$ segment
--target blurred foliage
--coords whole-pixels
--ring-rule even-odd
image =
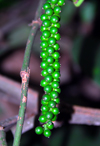
[[[100,46],[97,47],[99,48],[97,48],[94,62],[94,67],[92,71],[93,73],[93,78],[95,82],[99,85],[100,85]]]
[[[81,46],[81,45],[83,41],[83,36],[79,36],[81,35],[77,36],[74,40],[72,50],[72,55],[74,62],[78,64],[80,55],[81,48],[80,50]]]
[[[85,75],[92,78],[99,86],[100,84],[100,65],[99,67],[100,63],[100,54],[99,39],[97,39],[94,37],[88,36],[90,37],[81,36],[77,36],[74,41],[72,50],[73,60],[76,61],[74,62],[78,64]]]
[[[8,0],[10,1],[6,0],[0,0],[0,9],[6,8],[12,6],[12,5],[17,3],[17,2],[21,0]]]
[[[25,25],[22,25],[11,31],[11,32],[8,37],[9,45],[9,47],[13,48],[18,47],[19,43],[21,46],[23,45],[27,42],[28,36],[30,32],[30,30],[31,28],[24,24]]]
[[[70,2],[66,2],[66,3],[63,7],[61,14],[61,19],[60,24],[63,25],[69,23],[70,23],[74,16],[75,12],[77,8],[73,5],[73,3],[69,1]]]
[[[100,84],[100,58],[100,51],[99,42],[100,36],[96,34],[96,32],[97,30],[99,34],[100,32],[98,28],[98,25],[94,23],[98,14],[98,6],[97,8],[98,1],[88,1],[90,2],[86,2],[80,9],[79,13],[82,25],[85,27],[89,26],[88,30],[87,28],[87,33],[85,35],[81,33],[79,33],[76,35],[74,40],[73,43],[72,51],[73,61],[80,66],[81,70],[83,71],[86,76],[91,77],[99,86]],[[93,28],[89,35],[88,33],[89,29],[91,29],[92,26]]]
[[[73,145],[77,146],[75,145],[80,146],[95,146],[96,144],[96,146],[100,144],[100,138],[99,140],[100,135],[100,131],[96,137],[95,136],[93,133],[94,132],[95,134],[95,130],[94,127],[89,128],[86,126],[71,126],[74,128],[72,129],[70,135],[71,133],[71,137],[70,137],[68,146],[73,146]],[[87,130],[89,130],[90,128],[91,135],[90,133],[86,134]]]
[[[91,23],[94,19],[96,12],[96,3],[90,2],[85,3],[80,9],[80,13],[79,11],[80,17],[80,18],[83,22],[87,23]]]

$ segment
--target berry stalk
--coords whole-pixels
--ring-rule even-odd
[[[50,137],[51,135],[51,128],[52,130],[54,126],[53,122],[57,119],[57,115],[59,114],[59,108],[58,110],[57,105],[60,101],[59,96],[59,94],[61,91],[59,87],[60,83],[60,65],[59,61],[60,55],[58,51],[60,48],[59,43],[58,45],[57,41],[60,40],[60,35],[58,32],[59,27],[60,29],[60,24],[59,22],[60,20],[61,6],[65,5],[64,0],[47,0],[44,4],[43,6],[44,12],[41,16],[40,18],[42,22],[42,26],[40,28],[40,32],[41,30],[42,34],[40,38],[41,42],[40,44],[41,50],[40,56],[42,60],[40,66],[43,70],[42,69],[41,75],[45,78],[41,80],[40,84],[44,89],[45,94],[43,96],[41,102],[42,106],[41,107],[41,114],[39,118],[39,120],[41,124],[41,126],[36,127],[35,131],[37,134],[41,134],[43,133],[45,137]]]

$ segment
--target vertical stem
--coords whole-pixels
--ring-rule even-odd
[[[3,127],[0,127],[0,146],[7,146],[7,144],[5,138],[5,133]]]
[[[25,113],[27,102],[27,94],[28,88],[29,78],[30,72],[29,65],[31,52],[32,46],[34,39],[35,36],[40,24],[39,18],[42,12],[42,6],[45,1],[46,0],[40,0],[40,2],[35,16],[35,20],[33,21],[32,22],[32,28],[27,42],[24,58],[22,67],[20,75],[21,75],[22,81],[21,95],[21,99],[20,104],[19,113],[16,129],[14,140],[13,146],[19,146],[20,144],[20,142],[22,130],[24,119]]]

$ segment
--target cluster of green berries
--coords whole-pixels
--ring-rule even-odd
[[[60,81],[60,65],[59,61],[60,55],[58,51],[60,47],[57,41],[60,40],[60,35],[58,32],[59,27],[60,29],[60,24],[59,24],[61,8],[64,4],[64,0],[47,0],[45,4],[44,3],[43,8],[45,12],[46,13],[42,14],[40,18],[42,22],[42,26],[40,28],[42,34],[40,38],[41,41],[40,46],[42,51],[40,54],[41,59],[42,57],[42,61],[40,65],[40,66],[43,70],[42,69],[41,75],[45,78],[41,80],[40,85],[45,88],[44,89],[45,94],[43,96],[41,102],[42,106],[41,107],[41,114],[39,118],[39,122],[42,123],[42,126],[40,126],[36,127],[35,131],[37,134],[41,134],[43,133],[45,137],[50,137],[51,133],[51,131],[49,130],[53,129],[54,126],[53,121],[55,121],[57,118],[58,113],[59,115],[59,110],[57,107],[57,105],[60,101],[59,97],[58,99],[58,94],[61,92],[59,87]]]

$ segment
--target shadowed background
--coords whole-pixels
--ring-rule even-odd
[[[63,6],[62,10],[60,23],[61,25],[59,32],[61,35],[61,40],[59,41],[61,58],[60,57],[61,69],[61,92],[60,96],[61,102],[60,108],[63,114],[57,118],[61,122],[56,128],[52,130],[52,135],[49,139],[42,136],[35,135],[34,128],[28,126],[28,130],[22,136],[21,142],[21,146],[42,146],[40,145],[49,146],[77,146],[92,146],[100,144],[100,129],[98,123],[92,124],[95,126],[78,125],[74,124],[72,125],[67,122],[70,120],[74,111],[73,105],[77,105],[87,107],[96,108],[100,109],[100,27],[100,11],[99,7],[100,3],[98,0],[92,1],[93,0],[88,1],[86,0],[80,8],[76,8],[71,1],[66,1],[66,5]],[[4,121],[6,119],[17,115],[19,106],[20,86],[21,81],[20,76],[20,72],[23,60],[25,48],[28,36],[31,29],[31,23],[35,16],[35,13],[39,3],[39,0],[23,0],[19,1],[17,0],[13,1],[1,0],[0,3],[0,72],[1,76],[0,83],[0,121]],[[40,64],[41,60],[39,56],[41,51],[39,45],[41,32],[38,30],[33,46],[32,51],[30,63],[30,70],[31,68],[29,88],[31,88],[29,94],[29,104],[30,109],[27,109],[27,113],[26,118],[27,119],[35,114],[39,114],[40,100],[43,94],[43,90],[40,86],[40,81],[42,78],[40,74],[41,73]],[[6,136],[8,144],[8,146],[12,146],[13,134],[13,129],[12,132],[8,128]],[[31,123],[33,122],[35,126],[38,125],[38,115]],[[11,86],[9,79],[14,81]],[[32,95],[36,100],[32,101]],[[33,108],[30,106],[31,102],[33,104]],[[68,113],[67,118],[63,118]],[[13,90],[17,88],[17,92]],[[97,122],[100,122],[100,117]],[[80,119],[76,119],[77,122]],[[89,109],[85,112],[87,113]],[[95,116],[96,119],[96,113]]]

